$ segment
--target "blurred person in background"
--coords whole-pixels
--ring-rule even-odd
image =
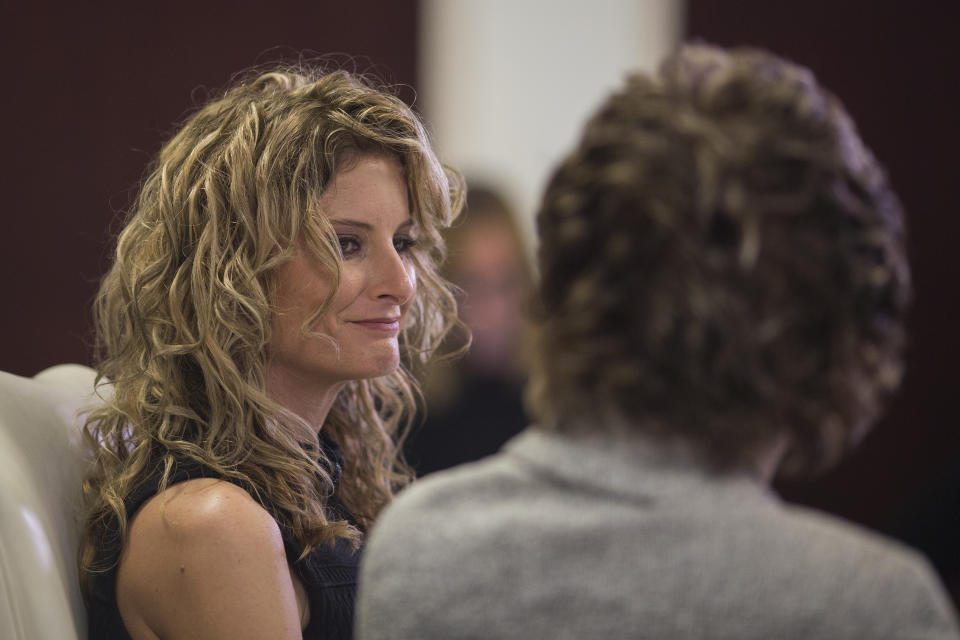
[[[466,214],[445,235],[449,252],[444,275],[459,288],[458,307],[460,318],[473,335],[470,349],[461,360],[434,362],[423,377],[427,416],[422,426],[414,429],[405,446],[407,459],[420,475],[478,459],[496,452],[509,439],[529,424],[522,400],[526,373],[523,361],[523,326],[531,279],[525,248],[515,217],[504,196],[495,189],[484,186],[470,186],[467,197]]]
[[[636,74],[603,104],[548,184],[539,213],[537,330],[529,397],[537,422],[494,457],[432,476],[407,490],[385,512],[371,535],[361,572],[357,633],[359,640],[467,638],[959,638],[955,612],[926,559],[908,547],[825,514],[786,504],[769,487],[776,474],[814,474],[832,466],[856,447],[901,379],[910,288],[901,207],[881,166],[862,142],[842,105],[807,69],[758,50],[689,45],[667,60],[656,75]]]

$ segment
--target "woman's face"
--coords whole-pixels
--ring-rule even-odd
[[[328,219],[338,235],[343,258],[340,284],[327,311],[310,329],[329,338],[302,333],[302,326],[321,306],[335,284],[331,273],[301,242],[294,257],[278,267],[276,274],[276,304],[278,312],[273,321],[268,376],[288,383],[335,386],[345,381],[383,376],[395,370],[399,362],[398,335],[404,315],[416,291],[416,280],[413,262],[409,253],[416,239],[402,167],[397,159],[384,155],[361,155],[334,176],[320,199],[320,210]]]

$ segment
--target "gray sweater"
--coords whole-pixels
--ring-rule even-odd
[[[911,639],[960,638],[952,608],[925,559],[909,548],[823,514],[782,503],[768,488],[744,475],[710,475],[688,458],[634,440],[576,439],[529,429],[492,458],[426,478],[403,493],[384,513],[369,539],[361,571],[356,633],[358,640],[402,639],[727,638],[907,638]]]

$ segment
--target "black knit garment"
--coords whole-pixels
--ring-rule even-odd
[[[298,560],[304,547],[288,532],[286,527],[280,526],[288,562],[304,586],[308,597],[310,614],[309,622],[303,633],[304,640],[348,640],[352,638],[359,555],[348,542],[338,539],[335,545],[315,548],[304,559]],[[122,620],[116,601],[116,561],[121,550],[119,540],[100,548],[96,565],[113,567],[108,572],[92,575],[90,598],[88,602],[88,637],[92,640],[131,640]],[[149,498],[157,493],[160,477],[157,471],[124,500],[129,520]],[[190,479],[202,477],[221,477],[212,470],[198,465],[179,465],[168,481],[168,486]],[[331,473],[335,482],[339,480],[344,461],[339,446],[322,438],[321,444],[328,459],[333,462]],[[335,502],[329,506],[336,516],[351,519],[339,503]]]

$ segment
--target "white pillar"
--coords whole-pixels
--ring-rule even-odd
[[[475,179],[499,186],[517,208],[524,231],[532,238],[533,219],[545,181],[558,161],[575,142],[584,122],[610,90],[620,85],[626,72],[632,69],[652,70],[678,44],[682,31],[684,4],[681,0],[421,0],[419,67],[421,90],[418,103],[433,134],[440,156]]]

